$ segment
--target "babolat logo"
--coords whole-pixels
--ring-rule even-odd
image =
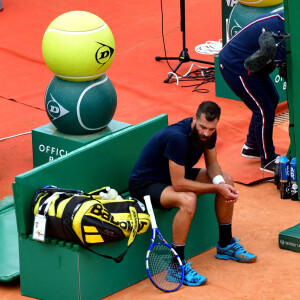
[[[100,46],[97,50],[95,54],[95,58],[98,64],[99,64],[99,68],[103,66],[103,65],[107,63],[112,56],[114,52],[114,49],[111,47],[102,43],[98,42],[97,42]]]
[[[128,231],[132,231],[133,227],[133,222],[129,220],[127,221],[122,220],[122,221],[118,222],[120,221],[115,220],[114,216],[108,211],[101,206],[99,205],[97,205],[93,207],[92,208],[90,212],[90,213],[98,216],[114,225],[119,226],[123,229]],[[138,232],[142,230],[147,224],[147,222],[143,221],[139,221],[138,228]]]
[[[69,113],[69,111],[67,110],[61,105],[56,101],[52,95],[51,93],[50,95],[52,100],[50,100],[47,104],[47,108],[48,114],[52,117],[51,121],[53,121]]]
[[[98,205],[97,205],[93,207],[90,212],[92,213],[90,214],[94,214],[111,223],[115,225],[119,225],[119,222],[117,221],[115,221],[114,217],[109,211],[105,210],[102,206]]]

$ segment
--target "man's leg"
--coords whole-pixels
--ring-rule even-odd
[[[260,156],[261,160],[261,165],[262,167],[274,160],[276,156],[273,141],[273,129],[275,110],[279,100],[279,96],[274,85],[269,77],[260,77],[252,76],[246,77],[238,76],[223,68],[220,69],[225,81],[232,90],[245,104],[253,113],[247,137],[246,147],[242,149],[242,155],[248,157],[256,157]],[[275,164],[271,164],[267,169],[272,173]]]
[[[235,240],[232,236],[232,223],[234,204],[232,203],[227,203],[222,196],[217,194],[215,201],[215,206],[216,214],[219,225],[219,240],[217,246],[217,253],[216,257],[220,259],[231,259],[240,262],[255,262],[257,258],[256,256],[246,251],[241,244],[238,243],[239,240]],[[196,180],[202,182],[211,182],[211,181],[207,174],[206,170],[201,169]],[[222,173],[226,183],[233,186],[234,184],[232,177],[228,174]]]
[[[194,270],[191,266],[191,262],[187,263],[184,256],[184,252],[185,244],[192,220],[195,212],[196,207],[197,195],[191,192],[176,192],[172,186],[167,186],[163,191],[161,195],[161,205],[165,208],[171,208],[175,207],[179,209],[178,210],[174,217],[172,225],[172,237],[173,241],[172,246],[182,260],[184,269],[184,275],[183,284],[190,286],[199,286],[204,284],[207,282],[207,278],[201,275]],[[172,281],[172,270],[168,275],[170,281]]]
[[[234,205],[233,203],[227,203],[223,197],[218,194],[216,195],[215,206],[217,219],[219,223],[229,223],[232,221]],[[202,182],[205,183],[212,183],[212,181],[207,174],[207,172],[205,169],[201,169],[196,179],[196,181]],[[222,174],[225,180],[225,183],[234,186],[234,183],[232,178],[229,174],[225,173]]]
[[[163,191],[161,195],[161,205],[166,208],[171,208],[176,207],[179,209],[174,218],[172,226],[172,233],[173,243],[180,245],[184,245],[186,241],[190,227],[196,208],[197,194],[190,192],[176,192],[172,186],[167,186]],[[216,196],[215,205],[216,214],[219,224],[230,224],[232,220],[234,205],[233,203],[227,203],[221,195],[217,194]],[[205,169],[201,169],[198,174],[195,180],[200,182],[207,183],[212,183]],[[225,173],[224,172],[223,176],[227,184],[234,185],[233,181],[231,176]],[[228,239],[231,240],[231,235]]]
[[[185,244],[193,217],[196,209],[197,195],[191,192],[176,192],[172,186],[168,186],[163,191],[160,198],[161,205],[165,208],[170,208],[177,207],[178,211],[174,217],[172,227],[173,247],[178,253],[180,257],[184,262],[185,273],[184,284],[189,285],[203,285],[208,279],[194,271],[189,264],[185,263],[184,254],[184,250]],[[226,203],[224,198],[220,195],[216,195],[215,208],[218,221],[223,227],[220,231],[220,237],[219,241],[225,241],[225,245],[229,244],[232,238],[231,233],[231,223],[233,212],[233,203]],[[196,176],[195,180],[204,183],[211,183],[211,180],[207,174],[207,170],[201,169]],[[233,180],[229,175],[223,174],[226,183],[233,185]]]
[[[247,106],[253,113],[252,131],[254,131],[258,147],[260,149],[261,163],[262,167],[274,160],[276,156],[273,141],[273,128],[275,112],[279,99],[279,96],[274,85],[269,77],[257,79],[259,78],[240,77],[241,82],[246,93],[242,99]],[[252,141],[247,141],[248,142],[251,144]],[[272,171],[271,166],[269,171]]]
[[[223,246],[227,246],[230,242],[232,238],[232,231],[231,227],[234,207],[234,203],[227,203],[224,198],[220,194],[216,194],[215,202],[215,206],[216,216],[218,221],[219,227],[219,243]],[[197,181],[205,183],[210,183],[212,182],[207,173],[206,169],[201,169],[196,179]],[[234,186],[234,183],[232,178],[229,174],[223,173],[223,176],[225,180],[225,183]]]
[[[195,212],[197,196],[191,192],[176,192],[172,186],[168,186],[161,194],[161,205],[165,208],[172,208],[176,207],[178,210],[174,217],[172,227],[172,235],[173,243],[180,245],[184,245],[186,241],[192,220]]]
[[[255,134],[255,127],[254,129],[255,121],[255,117],[253,113],[252,116],[249,126],[246,141],[241,151],[241,155],[245,157],[252,158],[259,158],[260,160],[260,151]],[[227,84],[236,95],[243,101],[244,97],[248,97],[248,95],[245,91],[244,87],[242,84],[238,75],[234,74],[225,68],[220,66],[220,70],[223,77]]]
[[[138,183],[131,181],[129,184],[129,190],[131,195],[142,202],[144,202],[143,195],[150,195],[153,208],[163,208],[167,209],[174,208],[178,208],[178,211],[175,216],[172,225],[172,230],[173,234],[172,238],[175,245],[179,245],[181,246],[185,245],[186,240],[196,207],[196,203],[197,197],[194,193],[176,192],[172,186],[165,183],[153,182],[146,182]],[[178,253],[181,259],[184,260],[184,249],[180,249]],[[197,169],[193,176],[196,177],[198,173]]]

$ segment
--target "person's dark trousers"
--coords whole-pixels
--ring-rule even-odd
[[[231,72],[224,67],[220,67],[221,73],[225,81],[232,90],[245,104],[252,112],[252,116],[249,127],[246,143],[247,146],[255,149],[259,149],[261,160],[263,164],[275,159],[275,150],[273,142],[273,130],[275,111],[279,101],[279,95],[272,81],[269,76],[256,74],[251,74],[248,76],[239,76]]]

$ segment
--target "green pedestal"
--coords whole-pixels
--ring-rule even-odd
[[[33,163],[34,167],[39,166],[62,156],[66,155],[72,151],[104,137],[127,127],[132,125],[114,120],[112,120],[105,129],[99,132],[93,134],[85,135],[73,135],[65,134],[57,130],[55,126],[51,123],[45,125],[32,130]]]
[[[229,99],[241,101],[239,97],[236,96],[228,86],[224,80],[220,71],[219,64],[219,59],[218,55],[216,56],[215,57],[215,82],[216,96]],[[269,74],[276,88],[280,98],[279,103],[280,103],[287,100],[287,85],[285,81],[282,77],[280,77],[278,73],[278,69],[276,68],[273,73]]]
[[[279,233],[279,247],[282,249],[290,250],[296,252],[300,252],[300,223]]]
[[[232,10],[234,7],[238,2],[237,0],[221,0],[222,2],[222,38],[223,46],[226,44],[229,39],[228,33],[227,31],[229,20],[230,14]]]

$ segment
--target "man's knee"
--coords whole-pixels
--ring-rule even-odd
[[[233,178],[230,174],[224,173],[223,172],[223,177],[225,181],[225,183],[233,186],[234,184]]]
[[[197,195],[195,193],[191,192],[183,192],[181,196],[180,206],[179,208],[183,210],[189,214],[191,216],[193,216],[195,212],[196,208],[197,199]]]

